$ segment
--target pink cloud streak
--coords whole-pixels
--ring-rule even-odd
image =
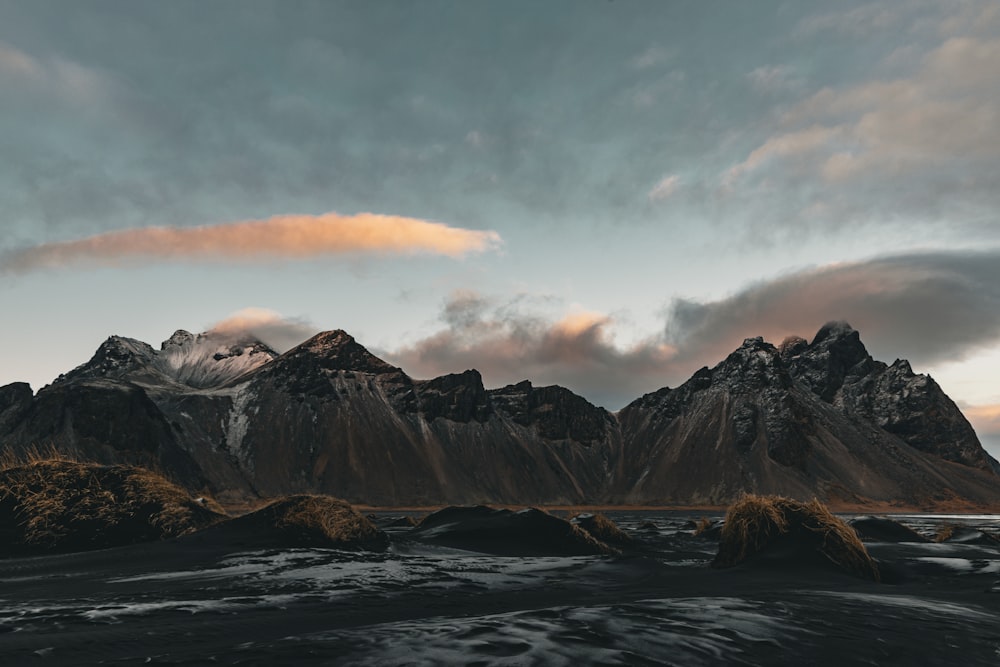
[[[176,261],[235,261],[281,259],[305,259],[341,255],[400,255],[433,254],[457,258],[498,248],[502,241],[497,232],[463,229],[436,222],[404,217],[363,213],[350,216],[329,213],[317,216],[299,215],[277,216],[267,219],[194,227],[154,227],[110,232],[76,240],[44,244],[8,253],[0,264],[5,272],[19,272],[78,264],[115,265],[137,259]]]

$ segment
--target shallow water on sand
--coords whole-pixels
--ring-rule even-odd
[[[417,540],[407,528],[387,528],[392,546],[383,554],[316,549],[221,551],[167,543],[87,553],[0,561],[0,663],[5,664],[245,664],[506,665],[929,664],[1000,665],[1000,543],[868,543],[869,550],[894,577],[892,584],[874,584],[828,569],[800,567],[711,569],[716,544],[711,537],[692,535],[694,513],[608,513],[636,543],[625,556],[501,557],[443,547]],[[1000,516],[944,517],[910,515],[893,518],[931,537],[946,523],[992,532],[1000,531]]]

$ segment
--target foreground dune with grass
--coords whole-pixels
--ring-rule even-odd
[[[779,496],[744,495],[728,509],[721,533],[718,553],[712,566],[723,568],[774,557],[789,564],[808,564],[816,561],[818,556],[828,563],[842,570],[863,578],[879,581],[880,577],[878,567],[853,529],[817,500],[806,503]]]
[[[236,518],[224,521],[185,538],[186,541],[235,548],[330,548],[352,550],[382,550],[388,545],[388,537],[368,519],[347,502],[330,496],[301,494],[274,499],[262,507]]]
[[[226,519],[222,509],[209,499],[192,497],[190,493],[160,475],[142,468],[124,465],[103,465],[65,460],[50,459],[10,463],[0,470],[0,553],[7,555],[90,550],[167,539],[191,533]]]

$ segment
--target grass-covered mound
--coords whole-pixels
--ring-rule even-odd
[[[572,518],[571,522],[584,530],[598,540],[605,543],[618,546],[628,546],[634,543],[632,538],[618,527],[611,519],[600,513],[595,514],[581,513]]]
[[[704,539],[717,541],[720,540],[723,523],[715,521],[707,517],[702,517],[697,521],[688,521],[684,527],[689,530],[693,536],[699,537]]]
[[[224,547],[241,548],[298,548],[383,549],[388,545],[388,537],[368,519],[347,502],[333,497],[320,495],[294,495],[275,500],[260,509],[216,525],[187,538],[192,541]]]
[[[910,542],[922,543],[930,541],[925,537],[907,526],[892,520],[882,517],[866,516],[857,518],[851,521],[850,525],[863,541],[887,542],[891,543]]]
[[[411,528],[417,525],[419,523],[413,516],[405,515],[400,517],[390,518],[385,525],[389,527],[404,527]]]
[[[428,515],[409,533],[413,538],[459,549],[506,556],[579,555],[605,555],[620,554],[618,550],[599,540],[579,526],[540,510],[532,508],[516,511],[479,506],[471,507],[448,507]]]
[[[329,496],[315,495],[297,495],[280,499],[259,511],[271,516],[278,531],[292,542],[305,546],[323,546],[340,547],[357,546],[387,543],[387,537],[369,519],[358,512],[347,502]]]
[[[12,463],[0,470],[0,554],[9,555],[90,550],[160,540],[186,534],[208,526],[224,518],[221,508],[211,501],[192,498],[188,492],[159,475],[142,468],[123,465],[102,465],[64,460],[37,460],[23,463]]]
[[[861,577],[878,581],[879,574],[877,566],[852,528],[835,516],[823,505],[816,500],[806,503],[778,496],[744,495],[728,509],[717,554],[713,562],[713,567],[729,567],[768,555],[778,555],[790,565],[797,561],[804,565],[818,555],[840,569]]]
[[[985,546],[995,546],[1000,543],[1000,538],[994,535],[966,526],[954,524],[947,524],[940,527],[934,536],[934,541],[940,543],[944,542],[953,543],[971,544]]]

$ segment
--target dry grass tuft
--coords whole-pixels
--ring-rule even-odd
[[[778,540],[793,541],[816,551],[840,568],[859,576],[877,581],[880,579],[877,566],[852,528],[830,512],[828,508],[815,499],[807,504],[780,496],[744,495],[728,509],[721,537],[719,551],[713,563],[715,567],[731,567],[774,545]]]
[[[17,451],[8,447],[0,451],[0,472],[13,468],[21,467],[35,463],[59,461],[77,462],[76,458],[56,448],[53,444],[40,445],[34,444],[21,451]]]
[[[87,550],[170,538],[192,532],[224,518],[222,511],[213,501],[193,498],[184,490],[152,472],[138,467],[119,465],[111,466],[41,458],[4,468],[0,472],[0,547],[10,553]]]
[[[697,522],[694,531],[693,535],[701,535],[712,529],[715,525],[713,521],[706,517],[701,517]]]
[[[946,524],[939,527],[936,532],[933,541],[939,543],[945,542],[952,538],[957,528],[956,524]]]
[[[614,522],[603,514],[578,514],[570,520],[599,541],[610,544],[629,544],[633,542],[632,538],[618,527]]]
[[[570,527],[570,533],[571,539],[583,545],[597,553],[613,556],[621,556],[621,551],[578,525],[567,522]]]
[[[279,499],[260,511],[272,515],[275,527],[293,543],[305,545],[339,547],[382,543],[386,536],[369,519],[358,512],[347,502],[329,496],[313,495],[298,495]]]

